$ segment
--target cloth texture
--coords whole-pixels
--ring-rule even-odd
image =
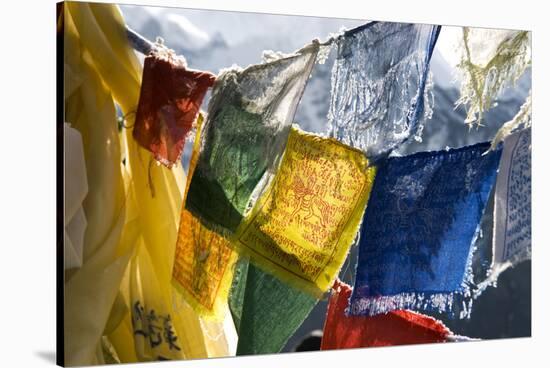
[[[319,297],[329,289],[343,264],[358,230],[375,175],[375,168],[368,166],[368,161],[362,152],[347,146],[337,141],[301,131],[297,126],[293,126],[289,135],[284,155],[276,175],[271,184],[239,226],[235,234],[233,243],[241,254],[247,254],[257,266],[295,287]]]
[[[531,127],[508,136],[504,141],[498,176],[496,182],[493,237],[493,259],[490,272],[485,284],[496,282],[499,275],[506,269],[531,258]]]
[[[443,323],[429,316],[407,310],[398,310],[375,316],[347,316],[345,312],[347,308],[352,291],[351,286],[336,280],[330,297],[320,350],[322,350],[403,345],[412,344],[434,343],[447,342],[451,332]]]
[[[223,320],[227,309],[227,300],[233,276],[233,271],[237,255],[230,246],[229,241],[215,232],[209,230],[186,209],[182,207],[174,264],[172,281],[187,303],[202,317],[218,320]],[[199,114],[195,136],[195,143],[189,167],[189,177],[192,177],[198,156],[198,151],[203,119]]]
[[[178,295],[170,283],[177,236],[178,217],[181,207],[185,177],[181,168],[152,165],[154,158],[150,152],[140,147],[132,137],[133,116],[129,112],[136,111],[142,74],[138,59],[128,43],[124,21],[116,5],[67,2],[63,4],[64,14],[66,91],[70,91],[65,100],[67,119],[82,134],[85,153],[89,191],[84,204],[88,225],[85,237],[83,266],[75,272],[65,285],[65,365],[91,365],[101,361],[99,353],[106,336],[122,363],[161,359],[201,358],[230,355],[228,338],[235,333],[226,329],[230,323],[205,323],[186,303],[176,309]],[[146,327],[148,336],[143,336],[137,320],[138,313],[131,311],[138,301],[145,314],[170,318],[170,328],[163,328],[169,338],[163,337],[162,352],[156,343],[157,329]],[[115,101],[127,118],[127,128],[117,132]],[[176,343],[180,350],[170,347],[169,340]]]
[[[216,77],[210,73],[192,70],[187,68],[183,57],[179,57],[165,47],[157,47],[152,53],[145,58],[140,95],[133,132],[133,136],[140,145],[152,152],[156,160],[169,167],[178,162],[184,148],[185,138],[191,129],[199,111],[203,99],[209,87],[213,85]]]
[[[86,217],[83,207],[83,202],[88,192],[88,186],[82,138],[81,134],[67,123],[64,126],[64,230],[64,270],[82,267],[84,241],[84,237],[87,224]]]
[[[87,224],[83,242],[82,267],[66,272],[64,288],[64,362],[66,366],[100,364],[103,360],[101,352],[101,338],[107,327],[119,323],[118,315],[111,319],[111,311],[117,297],[121,281],[130,258],[133,246],[137,239],[137,223],[132,219],[126,198],[125,174],[120,162],[122,146],[117,129],[116,111],[111,92],[103,83],[101,74],[89,48],[103,33],[91,12],[101,6],[76,3],[64,3],[62,13],[64,56],[64,99],[65,119],[81,135],[88,190],[82,205]],[[105,21],[117,22],[119,14],[113,13]],[[93,22],[94,26],[84,26],[85,21]],[[134,356],[128,354],[129,361],[136,361]],[[109,8],[112,12],[117,8]]]
[[[317,55],[318,43],[312,43],[291,55],[282,57],[262,64],[250,66],[245,69],[232,68],[221,72],[215,83],[208,109],[208,115],[201,141],[200,154],[190,186],[185,205],[188,210],[210,228],[226,235],[234,232],[241,220],[250,198],[258,184],[264,175],[273,175],[283,151],[294,115]]]
[[[307,293],[292,287],[258,268],[244,257],[239,260],[229,300],[230,306],[238,333],[237,355],[264,354],[278,353],[282,350],[288,340],[295,332],[319,301]]]
[[[398,309],[416,309],[449,311],[456,296],[469,292],[472,281],[471,262],[474,243],[476,239],[481,218],[495,181],[501,150],[489,151],[490,143],[481,143],[471,146],[434,152],[424,152],[402,157],[392,157],[379,167],[362,225],[355,282],[350,311],[353,315],[375,315]]]
[[[483,124],[483,116],[485,112],[492,108],[500,93],[507,87],[515,84],[518,80],[531,65],[531,33],[527,31],[475,28],[464,27],[458,35],[458,49],[461,58],[458,67],[461,78],[460,97],[456,104],[466,106],[467,112],[465,123],[478,125]],[[520,123],[515,117],[516,125]],[[503,136],[503,131],[498,133]],[[528,106],[530,111],[530,100]]]
[[[329,135],[337,138],[347,144],[365,151],[369,160],[377,161],[384,157],[406,140],[420,133],[426,102],[424,97],[427,80],[430,60],[441,26],[384,22],[372,22],[354,30],[347,32],[337,40],[338,51],[331,78],[331,100],[329,110]]]

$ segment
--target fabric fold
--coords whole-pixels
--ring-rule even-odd
[[[96,63],[92,58],[81,22],[79,11],[88,10],[89,4],[63,3],[64,70],[69,77],[64,80],[64,100],[65,118],[81,136],[84,161],[75,162],[79,172],[86,170],[87,194],[80,190],[73,192],[71,188],[83,188],[74,181],[66,187],[65,215],[78,214],[78,206],[66,200],[79,192],[87,227],[83,234],[82,255],[82,266],[66,273],[64,288],[64,363],[68,366],[97,364],[97,351],[101,349],[101,338],[110,321],[110,313],[137,237],[136,222],[128,206],[124,173],[120,160],[122,147],[117,130],[115,105],[109,90],[103,82]],[[71,152],[70,142],[65,148],[67,155]],[[78,158],[71,154],[70,160]],[[65,168],[71,170],[72,164]]]
[[[83,143],[81,134],[67,123],[64,123],[64,189],[64,241],[65,245],[64,250],[64,270],[82,267],[84,241],[84,237],[87,224],[86,217],[83,207],[83,202],[88,192],[88,186],[84,153]]]
[[[185,302],[176,308],[177,292],[170,283],[176,243],[178,218],[181,208],[185,176],[181,167],[167,168],[161,165],[151,165],[155,159],[150,152],[140,147],[132,137],[131,129],[135,116],[129,113],[136,110],[139,97],[141,66],[128,42],[124,21],[116,5],[66,2],[64,6],[75,26],[78,45],[69,55],[75,76],[68,81],[73,84],[80,80],[87,89],[96,85],[102,92],[99,99],[90,94],[83,99],[96,109],[104,106],[110,134],[97,144],[88,146],[97,151],[97,167],[105,171],[112,167],[119,180],[105,184],[105,192],[90,189],[87,199],[92,198],[98,203],[97,220],[87,215],[89,229],[93,224],[92,220],[108,223],[108,237],[101,231],[87,231],[86,236],[103,239],[96,247],[85,248],[84,266],[71,279],[65,289],[66,364],[87,365],[92,363],[106,326],[110,326],[110,341],[121,362],[155,359],[165,356],[167,351],[172,354],[168,358],[201,358],[230,355],[223,323],[217,323],[203,329],[200,317]],[[158,328],[145,326],[146,337],[140,334],[137,322],[137,311],[131,312],[137,301],[143,309],[143,314],[148,315],[154,310],[154,315],[170,320],[170,327],[162,331],[164,351],[157,350]],[[110,310],[119,292],[124,295],[128,310],[122,319],[119,312]],[[126,124],[121,133],[117,132],[115,100],[126,119]],[[77,99],[70,107],[72,113],[78,114],[83,105]],[[153,350],[142,349],[145,342],[150,343],[153,338]],[[94,71],[88,75],[80,73],[86,65]],[[87,175],[92,189],[92,179],[99,180],[102,176]],[[89,129],[89,135],[94,138],[101,130]],[[179,351],[165,342],[175,339]],[[95,114],[91,120],[97,125],[100,116]],[[116,222],[110,223],[112,211]],[[125,272],[130,261],[130,267],[126,278]],[[218,332],[209,336],[209,330]],[[109,158],[102,157],[108,152]],[[90,80],[89,75],[97,77]],[[115,200],[108,199],[116,195]]]

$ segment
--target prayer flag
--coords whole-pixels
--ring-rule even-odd
[[[198,314],[204,317],[211,317],[217,320],[222,320],[227,309],[227,300],[233,274],[233,269],[237,256],[231,248],[227,239],[203,226],[192,214],[183,207],[182,209],[174,262],[173,275],[173,283],[184,299]],[[195,139],[195,143],[189,167],[189,177],[193,174],[198,155],[198,143],[200,139],[203,117],[199,114]]]
[[[350,286],[337,280],[334,285],[327,312],[321,345],[321,350],[369,347],[446,342],[451,332],[442,322],[437,320],[432,317],[406,310],[398,310],[375,316],[347,316],[345,312],[352,290]]]
[[[293,125],[280,167],[271,184],[239,226],[234,237],[234,244],[240,252],[249,255],[253,263],[292,285],[319,297],[330,288],[348,253],[350,247],[357,233],[375,175],[375,167],[368,167],[368,161],[362,152],[347,146],[335,140],[303,132]]]
[[[398,309],[418,309],[448,311],[452,305],[455,295],[467,293],[472,282],[471,263],[473,247],[483,212],[495,181],[501,150],[487,152],[490,143],[482,143],[471,146],[434,152],[423,152],[403,157],[391,157],[378,168],[378,172],[364,217],[361,233],[355,284],[351,301],[351,315],[375,315]]]
[[[173,51],[159,46],[149,55],[145,58],[139,102],[133,132],[133,136],[140,145],[152,152],[156,160],[168,167],[170,167],[179,160],[184,146],[186,136],[190,131],[199,111],[203,99],[208,89],[215,82],[215,76],[210,73],[188,69],[184,57],[176,56]]]
[[[282,57],[262,64],[250,66],[243,70],[234,68],[223,71],[215,83],[208,110],[208,116],[200,144],[200,155],[195,172],[192,178],[185,206],[194,215],[210,228],[227,235],[233,233],[239,224],[253,191],[266,172],[273,174],[283,152],[295,111],[316,58],[319,43],[312,43],[291,55]]]
[[[479,288],[483,291],[483,286],[496,281],[501,272],[521,262],[531,258],[531,129],[529,128],[508,136],[504,141],[498,176],[496,182],[493,239],[493,260],[487,280]]]
[[[420,127],[424,112],[424,97],[430,59],[440,30],[440,26],[416,24],[381,22],[372,22],[346,33],[337,40],[338,51],[332,74],[331,100],[329,111],[329,134],[352,146],[364,150],[368,158],[375,161],[388,154],[400,144],[421,131]]]
[[[295,332],[319,301],[310,295],[292,287],[249,263],[246,258],[242,258],[239,262],[241,273],[239,278],[235,280],[231,293],[230,303],[239,336],[237,351],[237,355],[279,353],[288,340]]]

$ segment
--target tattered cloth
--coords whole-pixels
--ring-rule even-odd
[[[386,314],[369,317],[363,316],[347,316],[345,313],[352,290],[350,286],[337,280],[334,285],[327,312],[321,345],[321,350],[369,347],[446,342],[451,332],[442,322],[428,316],[406,310],[393,311]]]
[[[184,146],[185,138],[191,129],[199,111],[203,99],[209,87],[213,85],[216,77],[210,73],[192,70],[186,68],[184,60],[169,54],[165,54],[153,52],[145,58],[140,96],[133,131],[133,137],[140,145],[152,152],[156,160],[168,167],[170,167],[179,160]]]
[[[470,267],[473,248],[482,215],[496,178],[501,150],[487,152],[490,143],[482,143],[471,146],[435,152],[423,152],[403,157],[391,157],[378,168],[378,172],[364,217],[360,239],[358,264],[350,311],[354,315],[375,315],[398,309],[417,309],[447,311],[451,309],[455,295],[461,295],[469,291],[472,278]]]
[[[338,39],[338,53],[332,72],[331,100],[329,111],[329,135],[337,138],[347,144],[365,151],[369,159],[377,161],[381,157],[385,156],[402,143],[419,132],[420,123],[423,118],[425,101],[424,94],[427,81],[429,63],[441,26],[382,22],[371,22],[364,26],[348,32]]]
[[[358,231],[361,219],[370,193],[376,169],[368,166],[368,161],[362,152],[345,145],[335,139],[327,138],[304,132],[294,125],[291,130],[281,164],[273,181],[238,227],[233,242],[241,254],[247,254],[256,265],[294,286],[319,297],[330,288],[348,253],[350,247]]]
[[[250,66],[243,70],[234,68],[222,72],[215,83],[201,142],[201,151],[196,170],[192,178],[185,207],[206,225],[215,230],[226,235],[233,233],[240,222],[254,189],[266,173],[273,174],[283,152],[298,103],[308,79],[319,48],[318,43],[312,43],[293,54],[262,64]]]
[[[518,80],[531,65],[531,32],[526,31],[462,27],[454,31],[457,36],[458,46],[456,52],[460,56],[460,60],[456,67],[460,74],[459,78],[461,82],[460,95],[456,105],[465,105],[467,113],[465,123],[480,125],[484,122],[484,114],[492,108],[499,95],[506,87],[515,85]],[[502,126],[496,136],[503,136]],[[450,31],[448,35],[452,35],[453,31]]]

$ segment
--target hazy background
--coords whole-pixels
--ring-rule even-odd
[[[216,74],[222,69],[235,64],[245,67],[250,64],[260,63],[263,49],[290,53],[316,38],[326,40],[331,33],[338,32],[342,27],[352,28],[368,21],[328,18],[273,15],[250,13],[135,6],[120,6],[128,26],[153,41],[160,35],[168,47],[185,56],[191,68],[207,70]],[[454,109],[454,103],[459,97],[457,77],[453,68],[458,58],[451,40],[459,28],[443,26],[431,63],[431,71],[433,75],[434,111],[432,119],[426,122],[421,142],[412,141],[400,149],[399,153],[406,154],[418,151],[442,149],[446,147],[458,147],[492,139],[498,127],[513,117],[523,102],[531,86],[531,74],[528,70],[515,87],[507,89],[499,98],[498,105],[485,115],[485,127],[470,130],[464,123],[465,113],[463,108]],[[433,313],[457,334],[484,339],[531,336],[531,261],[503,273],[496,288],[490,288],[473,304],[471,319],[461,320]],[[330,94],[330,75],[334,57],[334,50],[324,65],[316,65],[297,111],[295,121],[305,130],[325,133]],[[321,300],[317,306],[296,333],[289,341],[283,351],[290,351],[312,330],[323,328],[327,303]],[[352,284],[357,249],[353,247],[339,277]],[[491,223],[485,219],[483,238],[477,241],[481,252],[491,252]],[[205,98],[203,110],[208,102]]]

